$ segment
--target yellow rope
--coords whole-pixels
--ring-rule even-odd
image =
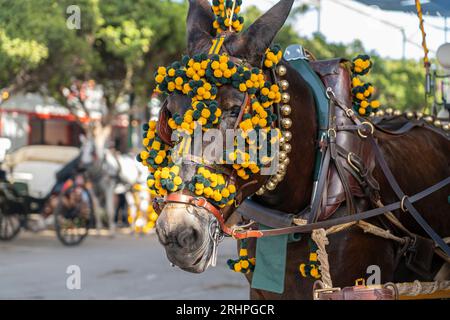
[[[422,45],[424,52],[424,65],[427,69],[430,65],[430,64],[428,56],[429,51],[427,47],[426,38],[426,34],[424,28],[424,22],[421,4],[419,0],[415,0],[417,12],[420,22],[420,28],[422,35]]]
[[[233,20],[236,3],[236,0],[233,0],[233,4],[231,13],[229,19],[230,27],[229,25],[229,30],[231,33],[233,25]]]

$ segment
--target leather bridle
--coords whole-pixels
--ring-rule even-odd
[[[219,209],[203,197],[198,197],[183,193],[183,191],[178,191],[180,192],[170,193],[165,197],[163,202],[164,204],[171,203],[179,203],[188,205],[192,205],[196,207],[205,209],[214,216],[217,220],[223,233],[241,239],[248,237],[254,237],[256,230],[250,230],[250,232],[244,236],[240,233],[236,233],[237,230],[226,225],[223,213],[223,209]],[[188,154],[183,156],[182,163],[189,163],[195,165],[200,165],[212,171],[217,171],[217,168],[213,165],[205,162],[202,158]],[[225,185],[236,184],[237,178],[237,174],[236,169],[223,166],[219,169],[226,177]],[[251,106],[250,96],[247,92],[240,107],[240,111],[234,126],[235,130],[241,121],[246,109]],[[236,209],[242,200],[242,192],[245,188],[245,187],[256,183],[256,180],[251,180],[241,186],[237,192],[233,205]],[[155,203],[155,208],[159,210],[158,205]],[[161,113],[165,112],[162,108]]]
[[[179,203],[188,205],[192,205],[198,208],[203,208],[212,214],[217,220],[223,233],[238,239],[242,239],[252,237],[260,237],[262,233],[258,230],[244,230],[234,227],[231,228],[227,226],[222,210],[213,205],[205,197],[198,197],[183,193],[183,191],[168,194],[164,199],[163,204],[172,203]],[[171,140],[172,131],[167,124],[167,118],[170,112],[167,108],[167,98],[161,110],[157,126],[157,132],[163,141],[170,146],[175,145]],[[245,113],[251,106],[251,101],[249,93],[245,91],[245,96],[242,102],[238,116],[234,125],[234,129],[237,129]],[[247,187],[257,183],[256,178],[241,185],[237,192],[233,205],[236,209],[244,199],[242,199],[243,190]],[[235,169],[225,167],[220,170],[225,170],[226,180],[226,186],[231,183],[235,184],[237,180],[237,173]],[[205,164],[203,159],[190,155],[184,155],[183,162],[187,161],[191,163],[201,165],[209,169],[214,169],[211,165]],[[235,57],[229,56],[229,59],[237,66],[253,67],[244,60]],[[154,207],[159,211],[161,208],[155,203]],[[228,54],[227,50],[223,47],[224,51]],[[275,108],[279,109],[276,103]]]
[[[223,233],[232,236],[233,238],[240,239],[250,238],[253,237],[258,238],[263,235],[261,231],[257,230],[243,230],[227,226],[224,218],[222,214],[221,210],[218,209],[203,197],[196,197],[180,193],[170,193],[165,199],[165,203],[180,203],[194,206],[198,208],[201,208],[206,210],[214,216],[217,220]]]

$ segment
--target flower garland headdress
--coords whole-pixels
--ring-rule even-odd
[[[280,130],[274,137],[270,129],[277,116],[271,110],[272,104],[281,102],[281,92],[277,84],[266,81],[263,70],[256,67],[252,68],[234,63],[227,54],[219,54],[223,41],[218,42],[218,37],[213,44],[211,52],[216,52],[216,54],[199,54],[191,57],[186,56],[168,66],[160,66],[155,74],[156,91],[169,95],[175,93],[185,95],[191,99],[190,108],[183,114],[174,113],[167,122],[171,129],[191,136],[198,125],[204,131],[218,126],[222,116],[222,111],[216,99],[219,88],[224,85],[230,85],[249,96],[249,104],[245,109],[239,127],[249,146],[249,151],[236,150],[228,155],[228,159],[238,162],[232,165],[238,176],[244,180],[249,179],[250,175],[258,173],[260,169],[271,161],[271,157],[255,162],[250,161],[250,152],[257,152],[257,141],[252,140],[245,134],[250,130],[260,131],[265,139],[273,146],[281,136]],[[180,175],[180,167],[173,162],[171,154],[172,150],[156,133],[156,123],[152,121],[144,125],[143,150],[136,159],[149,168],[150,173],[147,183],[153,196],[163,196],[187,188],[194,194],[208,198],[213,204],[221,208],[232,203],[236,194],[236,186],[226,184],[226,178],[220,173],[214,173],[205,167],[200,166],[191,181],[183,181]],[[214,0],[212,9],[216,17],[214,25],[218,35],[222,32],[231,28],[235,32],[242,30],[243,18],[238,16],[242,0]],[[266,51],[263,68],[274,68],[281,59],[282,53],[280,46],[274,46]]]

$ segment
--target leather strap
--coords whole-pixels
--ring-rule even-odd
[[[226,225],[223,217],[219,209],[218,209],[204,198],[202,197],[195,197],[188,195],[180,193],[172,193],[167,195],[164,202],[167,203],[181,203],[195,206],[196,207],[205,209],[214,215],[218,222],[223,232],[237,239],[252,238],[258,238],[262,236],[262,231],[256,230],[239,230],[230,228]]]
[[[412,204],[444,187],[450,183],[450,177],[447,178],[432,186],[414,195],[407,198],[406,201],[403,199],[388,205],[369,210],[364,212],[332,219],[318,222],[310,223],[304,225],[265,230],[242,230],[229,228],[225,223],[224,219],[219,210],[205,199],[179,193],[171,193],[165,199],[166,203],[174,202],[188,204],[205,209],[212,213],[218,221],[223,232],[237,239],[253,238],[257,238],[298,233],[309,233],[316,229],[324,228],[328,228],[333,226],[370,218],[381,215],[389,211],[400,209],[402,205],[411,207],[415,210]],[[442,247],[440,242],[444,242],[435,232],[432,239],[448,254],[444,247],[448,248],[446,244]],[[417,214],[433,233],[434,232],[418,213]],[[311,217],[312,210],[309,214]]]
[[[395,130],[391,130],[380,125],[381,121],[386,120],[386,117],[374,118],[372,122],[376,127],[378,131],[379,130],[385,133],[393,135],[400,135],[405,133],[411,130],[416,127],[423,127],[436,133],[448,139],[450,136],[447,132],[434,126],[429,124],[422,119],[418,120],[411,120],[406,123],[401,127]],[[393,118],[395,117],[390,117]]]
[[[274,236],[295,233],[309,233],[315,229],[328,228],[333,226],[370,218],[381,215],[389,211],[400,209],[401,201],[397,201],[388,205],[365,211],[365,212],[355,214],[308,224],[268,230],[262,230],[260,236]],[[444,187],[450,183],[450,176],[436,184],[408,198],[409,203],[414,203]]]
[[[318,220],[320,205],[322,199],[321,195],[325,187],[326,182],[328,173],[328,169],[330,162],[330,148],[327,148],[321,168],[321,172],[319,178],[313,202],[311,207],[311,211],[309,212],[308,223],[312,223]]]
[[[247,107],[251,105],[249,94],[246,91],[245,96],[243,102],[240,108],[240,112],[234,126],[235,131],[236,130],[240,123]]]
[[[443,240],[431,227],[423,218],[420,214],[414,207],[410,198],[403,192],[395,178],[381,153],[379,148],[373,136],[369,136],[368,139],[373,148],[374,148],[375,156],[384,174],[393,190],[399,199],[401,199],[401,208],[402,210],[406,209],[413,217],[416,221],[424,230],[445,253],[450,257],[450,248]],[[450,177],[446,178],[450,180]]]

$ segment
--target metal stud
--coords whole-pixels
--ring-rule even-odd
[[[292,125],[292,120],[288,118],[285,118],[281,120],[282,127],[285,129],[289,129]]]
[[[446,130],[444,131],[449,131],[450,129],[450,125],[448,124],[444,124],[442,127],[442,129]]]
[[[406,117],[409,119],[412,119],[414,117],[414,113],[410,111],[406,113]]]
[[[270,182],[275,183],[273,184],[278,184],[281,180],[280,181],[276,175],[274,176],[272,176],[269,181]]]
[[[286,67],[283,65],[279,65],[276,70],[276,71],[279,76],[283,76],[286,75],[287,71]]]
[[[282,171],[284,172],[279,172],[276,174],[276,178],[280,181],[279,182],[283,181],[286,174],[286,172]]]
[[[289,82],[286,80],[281,80],[279,83],[280,86],[283,91],[286,91],[289,87]]]
[[[276,184],[270,181],[266,184],[265,188],[266,186],[267,190],[270,190],[271,191],[275,189],[276,188]]]
[[[292,133],[289,131],[283,131],[282,134],[284,138],[285,138],[287,142],[291,140],[292,138]]]
[[[394,114],[393,112],[394,116],[399,116],[403,113],[399,110],[394,110]]]
[[[387,116],[388,115],[392,115],[393,113],[393,109],[391,108],[387,108],[386,111]]]
[[[383,110],[379,110],[378,112],[377,110],[376,116],[381,117],[382,117],[386,114],[385,113]]]
[[[287,156],[286,159],[282,160],[282,164],[283,164],[287,166],[289,165],[290,161],[290,160]]]
[[[261,187],[256,193],[256,195],[260,196],[264,194],[266,190],[264,187]]]
[[[287,103],[289,102],[291,97],[290,97],[289,93],[285,92],[283,94],[282,92],[281,99],[283,103]]]
[[[287,169],[287,165],[283,163],[280,163],[278,167],[278,170],[281,171],[285,172]]]
[[[288,153],[290,153],[292,149],[292,146],[288,143],[287,143],[283,145],[283,150],[287,152]]]
[[[286,104],[281,107],[281,114],[284,116],[289,116],[291,113],[291,106]]]
[[[423,119],[428,123],[431,124],[433,121],[433,117],[431,116],[427,116]]]
[[[416,118],[419,119],[421,119],[423,117],[423,113],[421,112],[417,112],[416,114]]]
[[[433,124],[435,125],[433,126],[440,127],[441,127],[442,123],[440,120],[435,120]]]
[[[287,158],[287,153],[284,151],[280,151],[279,154],[279,159],[283,161],[284,160]]]

